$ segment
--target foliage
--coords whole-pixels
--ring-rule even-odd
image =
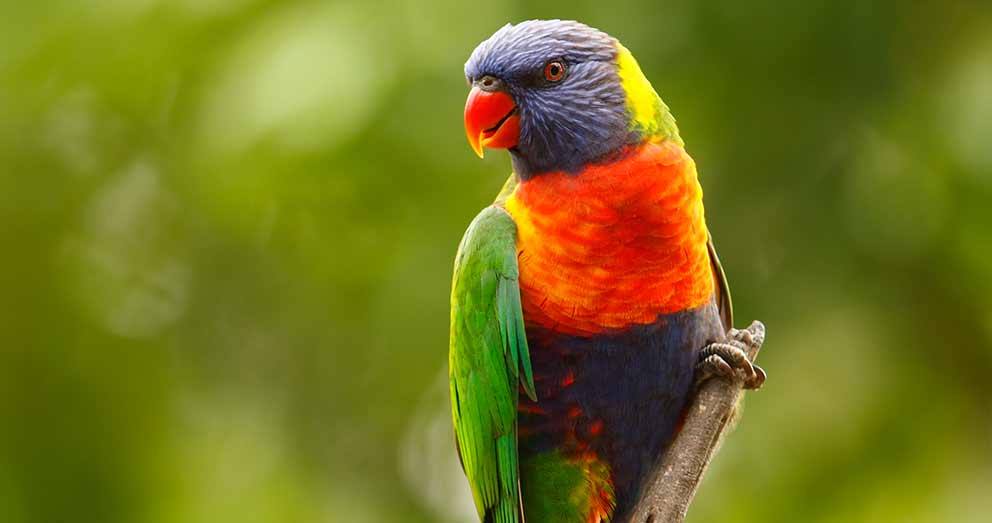
[[[765,389],[750,395],[745,415],[703,484],[689,521],[982,521],[992,509],[992,411],[992,205],[992,8],[984,2],[629,2],[413,2],[210,0],[63,1],[0,3],[0,492],[0,521],[279,521],[406,522],[469,521],[473,510],[454,455],[444,392],[451,263],[460,235],[476,212],[496,194],[509,169],[504,153],[478,161],[465,142],[460,118],[466,87],[460,68],[474,46],[505,22],[547,16],[579,19],[622,38],[673,110],[706,189],[707,215],[732,285],[739,324],[761,318],[770,330],[760,362],[770,375]]]

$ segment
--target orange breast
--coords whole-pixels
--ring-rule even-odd
[[[574,335],[590,335],[655,322],[658,316],[703,305],[714,297],[714,280],[706,246],[707,238],[702,199],[694,162],[680,146],[671,142],[643,145],[615,162],[591,166],[578,174],[546,173],[519,184],[504,206],[517,222],[521,289],[526,322]]]

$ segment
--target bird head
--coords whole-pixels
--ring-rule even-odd
[[[514,171],[523,178],[551,171],[575,172],[588,163],[597,161],[624,148],[648,140],[672,139],[681,144],[674,119],[628,50],[613,37],[579,22],[556,20],[534,20],[504,26],[475,49],[464,68],[471,89],[465,107],[465,126],[470,145],[481,158],[485,148],[508,149],[513,159]]]

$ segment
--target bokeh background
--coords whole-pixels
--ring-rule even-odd
[[[992,56],[992,3],[976,1],[918,2],[508,1],[342,2],[231,0],[0,1],[0,522],[470,522],[472,513],[449,433],[445,381],[450,260],[465,225],[495,194],[510,168],[505,153],[475,158],[462,135],[463,63],[474,46],[507,21],[555,17],[580,19],[624,40],[675,113],[706,188],[707,215],[733,286],[738,324],[762,318],[770,333],[760,360],[771,376],[764,390],[750,394],[743,420],[727,441],[690,512],[689,522],[987,522],[992,512]]]

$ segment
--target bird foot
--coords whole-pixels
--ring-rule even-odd
[[[766,372],[752,362],[764,340],[764,326],[759,322],[755,322],[745,330],[730,329],[725,340],[712,343],[703,348],[697,368],[697,384],[701,384],[712,377],[717,376],[733,380],[739,380],[745,389],[755,390],[760,388],[766,379]]]

